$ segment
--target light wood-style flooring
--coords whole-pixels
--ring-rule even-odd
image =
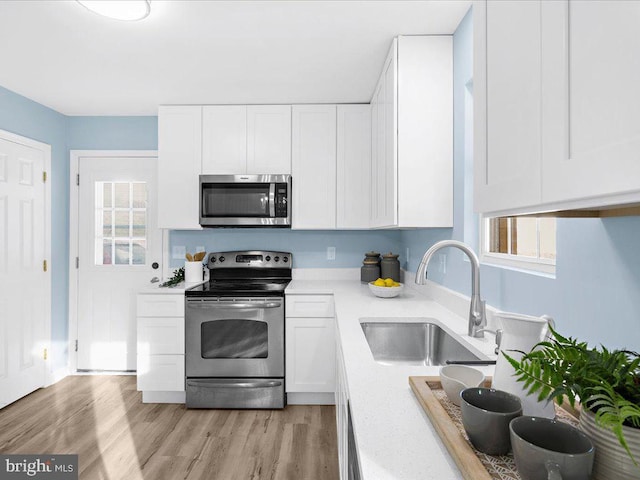
[[[59,454],[79,454],[79,478],[83,480],[147,480],[202,479],[229,480],[260,479],[331,480],[338,478],[335,414],[334,406],[289,406],[282,410],[187,410],[183,405],[163,404],[142,404],[134,376],[71,376],[48,388],[39,390],[0,411],[0,453]]]

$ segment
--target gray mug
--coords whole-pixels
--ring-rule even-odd
[[[476,449],[486,454],[495,455],[507,454],[511,450],[509,424],[512,419],[522,415],[522,408],[520,400],[517,396],[503,391],[487,388],[466,388],[460,393],[461,401],[462,420],[463,426],[471,442]]]
[[[517,469],[523,480],[587,480],[591,476],[595,449],[591,441],[583,432],[568,424],[557,420],[539,417],[523,416],[510,421],[510,427],[511,442]]]

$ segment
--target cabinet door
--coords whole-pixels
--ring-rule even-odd
[[[545,41],[547,45],[544,71],[551,92],[547,106],[549,127],[545,136],[545,157],[543,173],[543,198],[545,202],[555,202],[626,193],[640,190],[640,61],[640,43],[638,39],[638,21],[640,17],[640,3],[624,1],[563,1],[559,2],[544,2]],[[591,206],[600,206],[615,201],[600,201],[590,200]]]
[[[231,106],[203,106],[202,174],[245,174],[247,157],[247,106],[229,105]]]
[[[336,105],[293,105],[292,162],[292,182],[293,186],[292,229],[336,229]]]
[[[395,226],[397,222],[397,93],[397,40],[394,39],[392,46],[384,65],[383,71],[374,95],[376,108],[375,115],[375,143],[372,147],[376,153],[372,157],[372,165],[371,206],[372,210],[371,221],[371,227],[386,227]]]
[[[336,393],[335,398],[338,446],[339,464],[340,480],[348,480],[348,407],[348,391],[342,350],[338,339],[336,339]]]
[[[141,391],[185,391],[185,359],[184,355],[137,355],[137,389]]]
[[[416,35],[412,36],[399,36],[398,41],[399,62],[398,67],[397,145],[398,179],[397,183],[398,209],[398,227],[453,227],[453,64],[452,37],[445,35]]]
[[[201,106],[160,106],[158,122],[158,227],[176,229],[200,229],[199,220],[199,175],[201,171],[202,110]]]
[[[541,1],[492,0],[474,3],[474,210],[481,212],[496,211],[539,204],[541,200],[541,49]]]
[[[291,105],[260,105],[260,106],[247,106],[247,174],[291,174]]]
[[[185,345],[184,333],[185,327],[185,320],[183,316],[181,317],[138,317],[137,322],[137,355],[174,354],[184,355]]]
[[[335,347],[334,318],[294,318],[286,317],[286,392],[335,392]]]
[[[338,229],[364,229],[369,227],[370,205],[371,138],[371,105],[337,105],[337,216],[336,221]]]

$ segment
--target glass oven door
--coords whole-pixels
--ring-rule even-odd
[[[186,304],[185,352],[186,358],[186,377],[284,377],[284,299],[280,297],[250,298],[207,298],[188,298]]]

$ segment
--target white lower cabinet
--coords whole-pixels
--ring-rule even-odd
[[[143,402],[174,403],[184,403],[185,387],[184,322],[184,295],[176,294],[148,294],[142,293],[137,295],[137,389],[143,392]]]
[[[329,295],[286,295],[285,345],[285,379],[288,404],[333,404],[335,388],[335,320],[333,305],[333,297]]]
[[[339,340],[336,339],[336,383],[335,394],[336,416],[339,463],[340,480],[348,480],[348,473],[349,469],[348,458],[348,424],[349,420],[348,403],[349,398],[343,356]]]

